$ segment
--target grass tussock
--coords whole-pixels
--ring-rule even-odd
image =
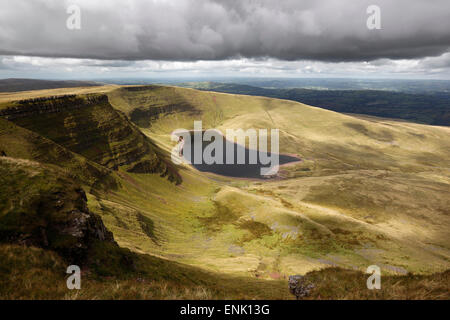
[[[124,254],[124,249],[99,247],[103,254],[93,251],[90,263],[81,269],[81,290],[68,290],[66,284],[67,276],[66,271],[68,263],[55,253],[47,250],[31,247],[12,245],[0,245],[0,299],[143,299],[191,299],[195,300],[206,299],[289,299],[290,296],[284,281],[271,281],[228,276],[206,272],[200,269],[186,266],[173,262],[146,255],[138,255],[131,252],[125,253],[134,262],[132,267],[120,259]]]
[[[365,284],[369,275],[361,272],[336,268],[329,268],[323,270],[310,272],[306,276],[315,286],[310,296],[305,299],[343,299],[348,300],[352,299],[363,300],[369,299],[398,300],[446,300],[450,299],[450,270],[440,273],[429,275],[416,275],[410,274],[401,276],[397,275],[381,275],[381,289],[377,289],[369,290]]]

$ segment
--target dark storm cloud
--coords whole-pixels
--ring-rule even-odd
[[[436,56],[448,51],[450,46],[450,2],[446,0],[369,0],[288,1],[189,0],[121,1],[101,0],[97,1],[25,0],[0,0],[0,54],[101,59],[142,60],[146,59],[191,61],[198,60],[219,60],[237,57],[258,58],[270,57],[283,60],[360,61],[386,58],[395,59],[406,59]],[[73,31],[66,28],[67,6],[74,3],[81,8],[82,29]],[[368,16],[366,9],[373,3],[381,8],[381,30],[368,30],[366,23]]]

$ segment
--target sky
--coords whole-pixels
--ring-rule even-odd
[[[321,77],[450,79],[450,0],[283,0],[272,1],[266,0],[59,0],[0,0],[0,77],[75,79],[123,78],[268,77]]]

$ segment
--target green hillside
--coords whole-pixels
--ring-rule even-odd
[[[405,297],[406,290],[367,294],[352,279],[364,278],[363,272],[371,264],[379,264],[384,275],[390,275],[388,286],[403,288],[422,286],[412,298],[444,298],[445,292],[438,280],[447,277],[450,261],[449,217],[450,151],[449,128],[386,120],[362,119],[290,101],[201,91],[174,87],[141,86],[117,88],[106,93],[80,95],[66,90],[62,96],[44,98],[37,90],[36,99],[4,101],[1,106],[0,133],[1,168],[5,175],[0,224],[16,237],[5,236],[0,251],[5,263],[0,271],[0,296],[11,299],[18,296],[69,298],[290,298],[286,279],[291,274],[309,274],[322,289],[320,278],[336,274],[355,290],[351,297],[329,287],[327,298],[380,298]],[[175,166],[171,163],[169,153],[174,144],[170,139],[171,132],[177,128],[193,129],[193,120],[202,120],[204,129],[275,128],[280,129],[280,153],[297,154],[303,161],[281,168],[278,178],[270,180],[233,179],[200,172],[186,165]],[[15,247],[25,232],[16,224],[6,224],[1,218],[18,215],[26,222],[26,214],[35,215],[40,200],[45,209],[55,192],[61,193],[65,204],[74,201],[71,190],[84,189],[86,209],[92,216],[99,217],[114,237],[114,243],[103,240],[82,242],[88,248],[80,262],[90,272],[87,287],[76,297],[66,290],[60,270],[67,260],[67,254],[41,242],[30,243],[42,249]],[[17,281],[30,282],[35,291],[14,293],[9,278],[16,272],[12,266],[34,264],[39,271],[47,267],[35,257],[41,253],[50,267],[39,276],[44,282],[59,281],[58,287],[52,291],[50,284],[39,291],[32,272],[25,272]],[[116,277],[120,288],[113,290],[104,277]],[[36,225],[30,220],[30,229],[45,230],[50,224]],[[408,273],[423,274],[415,278]]]
[[[135,98],[128,90],[123,96],[116,91],[111,93],[110,101],[115,107],[132,114],[134,105],[146,110],[167,105],[175,106],[184,105],[192,106],[189,111],[164,113],[151,117],[151,126],[140,126],[144,132],[169,151],[169,133],[176,128],[192,129],[193,119],[201,119],[205,128],[280,128],[280,152],[299,155],[303,162],[294,166],[283,168],[281,175],[285,180],[258,182],[230,180],[210,198],[220,213],[206,218],[205,229],[213,229],[214,253],[215,259],[201,258],[201,264],[207,263],[218,269],[227,268],[250,272],[259,272],[260,264],[264,265],[263,274],[277,274],[300,273],[328,265],[348,266],[361,268],[369,262],[384,264],[387,272],[394,270],[401,271],[428,272],[448,269],[448,213],[449,153],[448,128],[427,126],[403,122],[364,120],[289,101],[197,91],[172,87],[141,87]],[[218,249],[235,251],[232,257],[221,257]],[[253,230],[254,225],[244,222],[251,218],[264,233]],[[137,124],[149,118],[134,119]],[[116,94],[126,98],[116,99]]]

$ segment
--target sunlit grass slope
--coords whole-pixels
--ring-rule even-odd
[[[109,241],[101,241],[97,239],[84,240],[77,237],[77,224],[86,219],[86,211],[78,184],[60,167],[27,160],[2,156],[0,163],[0,299],[7,299],[214,299],[242,299],[259,298],[264,299],[289,298],[289,293],[283,281],[268,281],[210,272],[153,256],[136,253],[120,247]],[[72,264],[83,266],[82,289],[78,291],[68,291],[66,284],[66,267]],[[147,236],[152,234],[151,220],[141,214],[138,219]],[[159,180],[168,181],[160,177],[156,176]]]
[[[450,247],[449,229],[450,129],[386,120],[365,120],[289,101],[200,91],[173,87],[143,86],[139,87],[122,87],[108,92],[108,102],[71,111],[0,121],[0,149],[9,157],[21,158],[60,166],[86,189],[89,209],[99,214],[119,245],[139,256],[140,268],[161,271],[150,280],[155,293],[143,292],[136,275],[119,282],[117,289],[94,277],[80,297],[202,298],[239,297],[288,298],[286,276],[293,274],[302,274],[332,266],[363,271],[371,264],[379,264],[384,274],[431,273],[449,269]],[[255,181],[222,177],[201,173],[187,166],[172,168],[181,178],[182,184],[177,184],[155,173],[129,169],[153,153],[170,166],[169,152],[174,143],[170,141],[170,133],[177,128],[193,129],[193,120],[203,120],[203,128],[243,128],[278,128],[280,132],[280,152],[300,155],[302,162],[281,168],[277,179]],[[65,292],[62,284],[54,297],[77,298]],[[349,297],[329,288],[330,296]],[[169,281],[173,275],[180,279],[181,286]],[[19,297],[10,291],[2,291],[5,297]],[[336,277],[333,272],[322,271],[323,277]],[[21,252],[12,260],[35,253]],[[54,268],[50,277],[62,277]],[[349,280],[356,277],[338,270]],[[51,296],[49,289],[38,297]],[[387,294],[371,298],[395,297]],[[353,297],[366,298],[364,292]],[[31,281],[27,275],[19,281]]]
[[[280,175],[285,179],[263,182],[237,181],[217,182],[224,179],[212,178],[220,186],[210,198],[217,212],[204,216],[197,214],[204,233],[209,235],[202,256],[188,258],[185,253],[179,257],[193,263],[231,272],[246,272],[251,275],[275,278],[333,265],[362,269],[372,263],[378,263],[385,272],[404,273],[408,271],[429,272],[448,269],[450,256],[448,227],[450,147],[450,130],[446,128],[385,120],[365,120],[289,101],[200,91],[171,87],[148,86],[135,88],[125,88],[109,93],[110,101],[113,106],[125,112],[144,132],[169,150],[171,144],[169,134],[177,128],[193,129],[193,120],[202,120],[204,128],[217,127],[225,132],[225,128],[280,128],[280,151],[297,154],[304,160],[297,165],[282,168]]]

